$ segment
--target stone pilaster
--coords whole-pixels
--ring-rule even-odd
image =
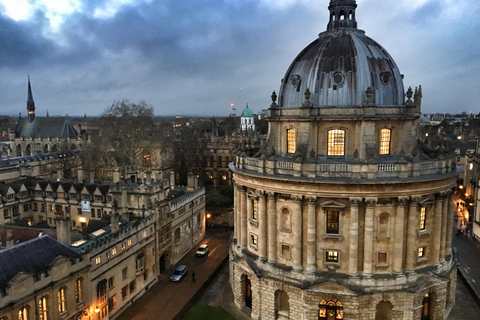
[[[361,199],[357,198],[350,198],[350,223],[349,246],[349,273],[352,275],[358,275],[358,235],[359,237],[358,228],[358,209]]]
[[[403,268],[404,254],[404,238],[405,212],[405,208],[407,204],[407,198],[398,198],[396,209],[395,225],[394,238],[394,252],[393,271],[397,273],[401,272]]]
[[[445,254],[447,255],[451,255],[452,251],[452,236],[453,218],[452,214],[454,207],[454,197],[453,193],[450,193],[449,198],[449,200],[447,208],[447,220],[446,235]]]
[[[308,221],[307,222],[307,266],[306,271],[311,273],[315,272],[316,268],[316,198],[308,198],[307,217]]]
[[[432,261],[435,265],[439,262],[440,254],[441,230],[442,221],[443,205],[443,195],[437,194],[435,198],[434,218],[433,235]]]
[[[439,258],[441,262],[444,262],[445,260],[446,237],[447,229],[448,221],[447,223],[448,213],[451,210],[448,208],[449,198],[449,193],[445,193],[443,197],[442,212],[441,233],[440,247]]]
[[[240,186],[238,183],[234,183],[234,239],[236,239],[238,244],[238,242],[240,238],[240,227],[239,218],[241,213],[240,206],[240,195],[239,190]]]
[[[302,210],[302,196],[294,196],[293,199],[295,204],[292,211],[292,223],[293,221],[292,229],[294,237],[293,263],[293,268],[296,270],[303,270],[302,263],[302,223],[303,219]]]
[[[259,227],[260,231],[259,238],[259,256],[261,260],[265,261],[267,258],[267,241],[268,237],[267,232],[267,224],[268,226],[267,216],[266,199],[264,193],[262,192],[259,197],[258,201],[259,221]]]
[[[277,231],[276,233],[277,225],[276,202],[276,198],[274,193],[268,193],[267,211],[268,221],[268,262],[273,263],[277,262]]]
[[[415,263],[417,256],[416,245],[418,221],[418,198],[412,198],[410,204],[408,215],[407,236],[406,261],[406,269],[409,271],[413,271]]]
[[[364,275],[369,276],[372,274],[373,262],[373,238],[374,216],[374,211],[376,204],[377,198],[366,198],[365,222],[364,247],[364,258],[363,271]]]
[[[242,188],[242,189],[239,190],[240,194],[240,206],[241,210],[240,219],[240,245],[243,249],[247,247],[247,201],[246,190]]]

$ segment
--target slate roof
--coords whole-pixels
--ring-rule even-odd
[[[16,128],[15,132],[16,138],[60,138],[64,139],[68,138],[72,139],[77,138],[78,134],[72,125],[69,119],[65,117],[35,117],[32,122],[28,122],[28,118],[25,117],[20,119]]]
[[[73,260],[82,257],[79,253],[57,241],[48,235],[45,235],[40,237],[27,241],[11,247],[0,250],[0,290],[4,290],[8,287],[8,283],[20,272],[34,275],[38,275],[47,271],[57,257],[62,256]]]

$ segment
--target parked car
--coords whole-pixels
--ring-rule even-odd
[[[177,267],[173,273],[170,278],[171,281],[177,282],[181,280],[187,273],[187,268],[185,265],[181,265]]]
[[[196,253],[197,256],[203,256],[207,255],[209,250],[208,245],[204,244],[202,246],[201,244]]]

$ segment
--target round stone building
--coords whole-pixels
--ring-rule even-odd
[[[330,0],[330,18],[326,30],[299,54],[287,70],[278,95],[274,92],[268,113],[269,131],[262,149],[242,151],[230,165],[235,185],[235,228],[230,258],[230,273],[235,305],[254,319],[366,319],[445,319],[454,303],[456,274],[451,245],[453,193],[459,171],[456,166],[454,156],[442,142],[423,141],[417,138],[422,96],[421,87],[404,91],[402,76],[395,62],[385,49],[357,28],[355,0]]]

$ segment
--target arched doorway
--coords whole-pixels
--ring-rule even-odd
[[[288,320],[289,318],[289,297],[287,293],[285,291],[281,290],[277,290],[275,293],[275,319],[280,320]]]
[[[392,320],[392,310],[393,306],[390,302],[386,301],[382,301],[377,304],[376,309],[375,320]]]
[[[245,306],[249,308],[250,310],[252,307],[252,297],[251,282],[246,275],[243,275],[242,277],[244,289],[244,298]]]
[[[319,314],[318,319],[321,320],[325,319],[328,320],[333,320],[344,319],[343,316],[343,306],[339,300],[335,299],[323,299],[319,305]]]
[[[167,259],[168,254],[167,253],[163,253],[160,258],[159,261],[159,273],[161,274],[165,272],[166,271]]]
[[[22,148],[21,144],[18,144],[16,148],[16,156],[18,157],[22,156]]]
[[[426,293],[423,298],[422,305],[422,311],[421,320],[430,320],[431,308],[431,298],[429,293]]]

